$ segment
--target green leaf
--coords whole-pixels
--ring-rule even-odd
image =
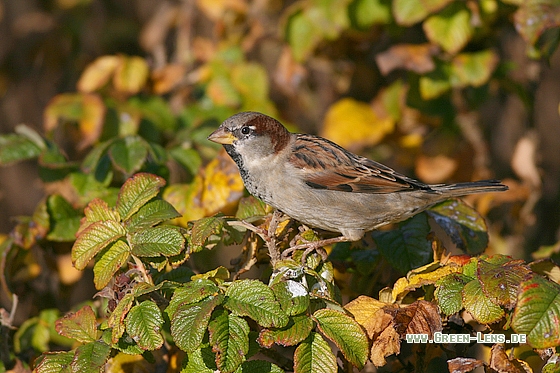
[[[73,372],[88,373],[98,373],[102,372],[106,362],[109,358],[109,355],[111,351],[111,347],[103,342],[96,341],[77,347],[74,357],[71,363],[71,368]]]
[[[38,157],[41,153],[42,149],[34,142],[25,136],[17,134],[0,135],[0,165],[8,165],[17,162]]]
[[[139,231],[130,237],[130,242],[132,249],[132,254],[139,256],[149,256],[149,257],[178,255],[185,248],[185,240],[183,236],[176,227],[170,226],[158,226]]]
[[[484,251],[488,244],[488,238],[487,227],[484,218],[474,209],[459,199],[451,199],[437,205],[426,211],[435,221],[447,233],[458,248],[470,254],[478,254]]]
[[[113,221],[117,222],[121,221],[117,211],[112,208],[103,200],[99,198],[95,198],[85,207],[84,212],[85,217],[87,222],[92,223],[99,221],[113,220]]]
[[[144,141],[138,136],[128,136],[114,142],[109,149],[109,155],[115,167],[126,175],[130,175],[141,169],[146,159],[148,152],[147,146]]]
[[[216,354],[216,362],[218,367],[221,372],[234,372],[246,358],[249,347],[249,341],[248,337],[249,331],[249,324],[243,319],[231,314],[222,309],[218,314],[209,324],[208,328],[210,336],[210,343],[213,347],[213,350]]]
[[[199,279],[184,284],[184,285],[175,289],[174,293],[168,306],[165,311],[168,315],[170,319],[172,319],[179,306],[183,304],[194,304],[210,296],[217,295],[220,289],[211,281],[206,279]]]
[[[251,361],[246,361],[242,363],[240,367],[234,373],[285,373],[282,369],[276,365],[270,362],[261,360],[249,360]]]
[[[410,26],[422,20],[432,12],[437,10],[443,7],[447,4],[451,2],[451,0],[395,0],[393,3],[393,12],[395,19],[400,26]]]
[[[123,221],[127,220],[145,204],[159,193],[159,191],[165,184],[165,180],[158,176],[146,173],[138,173],[126,181],[121,188],[117,202],[117,209]]]
[[[365,29],[374,24],[386,24],[390,22],[392,18],[391,11],[391,5],[388,1],[380,0],[358,0],[351,3],[349,7],[349,15],[352,20],[352,23],[360,29]]]
[[[109,317],[107,321],[107,325],[112,329],[112,343],[117,343],[124,333],[125,329],[124,319],[131,308],[133,304],[135,298],[134,294],[128,293],[120,300],[115,308]]]
[[[474,31],[474,27],[471,23],[471,15],[468,9],[463,4],[456,2],[446,8],[442,11],[430,17],[424,21],[423,26],[424,31],[428,39],[432,42],[442,47],[447,52],[451,54],[455,54],[463,48],[471,38]]]
[[[253,196],[240,199],[237,211],[235,217],[239,220],[244,220],[251,221],[250,219],[252,218],[265,216],[267,214],[266,209],[266,204]]]
[[[543,349],[548,348],[553,348],[560,345],[560,285],[555,283],[535,274],[527,278],[520,284],[517,304],[512,317],[512,327],[515,332],[521,334],[526,334],[528,342],[533,348]]]
[[[223,295],[219,294],[218,296],[211,296],[199,302],[191,304],[181,304],[173,315],[171,322],[171,334],[176,344],[180,349],[189,353],[196,350],[200,347],[203,338],[207,328],[210,317],[215,307],[221,304],[223,300]]]
[[[459,54],[453,58],[450,71],[450,81],[452,86],[462,88],[468,86],[479,87],[488,82],[499,61],[498,55],[493,50],[485,50],[473,53],[463,53]]]
[[[337,373],[337,368],[336,359],[327,342],[322,338],[320,334],[314,332],[303,342],[297,347],[294,353],[294,373],[306,373],[310,372],[317,373]]]
[[[188,353],[188,359],[184,359],[184,363],[186,362],[181,371],[181,373],[214,373],[218,370],[215,361],[215,355],[210,347],[205,346]]]
[[[74,356],[73,350],[68,352],[49,352],[45,353],[39,357],[39,361],[34,371],[37,373],[71,373],[70,365]]]
[[[277,300],[279,301],[283,311],[290,316],[299,314],[305,312],[309,306],[310,301],[308,289],[300,282],[292,280],[287,280],[275,284],[271,287]]]
[[[225,222],[223,218],[219,217],[209,217],[207,218],[203,218],[195,221],[192,228],[191,235],[191,239],[190,243],[196,248],[201,248],[205,245],[207,240],[213,235],[219,234],[223,229]],[[197,251],[194,248],[193,251]]]
[[[286,24],[285,37],[291,47],[293,56],[296,61],[300,62],[306,59],[313,51],[322,38],[322,32],[317,26],[309,17],[305,11],[299,11],[290,15]]]
[[[189,171],[191,175],[196,175],[199,169],[202,164],[202,160],[200,154],[197,150],[190,148],[185,148],[181,145],[173,148],[168,151],[169,155],[182,166]]]
[[[458,312],[463,308],[462,291],[465,285],[469,282],[473,280],[473,278],[460,274],[450,274],[439,280],[436,284],[435,294],[439,307],[444,314],[448,316]]]
[[[83,343],[93,342],[97,339],[96,316],[90,306],[85,306],[75,313],[69,313],[62,318],[56,321],[55,326],[57,332],[62,335]]]
[[[83,270],[91,259],[104,248],[113,242],[126,235],[125,229],[118,223],[111,220],[101,221],[92,224],[81,232],[73,246],[72,251],[72,260],[77,270]]]
[[[493,323],[498,321],[505,315],[504,311],[500,306],[496,304],[484,294],[481,284],[478,280],[474,280],[467,283],[464,287],[462,292],[463,304],[464,308],[472,315],[474,319],[480,323],[487,324]]]
[[[522,281],[530,272],[529,268],[524,265],[524,261],[520,260],[514,260],[501,264],[494,264],[480,259],[478,262],[477,274],[479,282],[481,283],[484,294],[494,302],[509,309],[513,308],[517,301],[519,285]]]
[[[431,262],[433,253],[431,243],[427,238],[430,231],[430,227],[427,218],[425,214],[419,214],[399,224],[399,229],[386,232],[374,232],[374,239],[381,253],[393,267],[404,273]]]
[[[264,327],[282,327],[288,324],[288,316],[282,310],[271,289],[260,281],[256,280],[239,280],[232,283],[226,291],[226,299],[224,306],[235,314],[241,316],[247,316],[254,320],[260,325]]]
[[[164,322],[161,312],[157,305],[152,301],[145,301],[133,307],[129,312],[125,320],[126,331],[131,338],[144,350],[149,350],[149,351],[158,349],[162,346],[164,341],[161,333],[161,329]]]
[[[76,238],[76,233],[80,225],[81,214],[68,202],[61,196],[56,194],[48,197],[47,202],[47,209],[50,219],[50,230],[47,236],[48,240],[67,242],[74,241]]]
[[[365,333],[358,323],[351,317],[341,312],[331,309],[321,309],[312,314],[318,324],[320,331],[336,345],[342,352],[346,359],[360,370],[363,368],[368,357],[369,349],[369,344],[368,339]]]
[[[94,274],[94,283],[97,290],[102,289],[110,282],[114,275],[127,261],[129,259],[131,250],[127,243],[121,240],[118,240],[106,248],[104,253],[103,251],[93,267]]]
[[[307,315],[299,315],[291,317],[290,318],[289,322],[285,327],[276,329],[262,329],[258,338],[258,342],[262,347],[271,348],[274,343],[284,346],[294,346],[307,338],[313,329],[314,323],[312,319]]]
[[[171,204],[166,201],[158,199],[156,199],[147,203],[138,210],[125,224],[129,232],[133,232],[139,230],[149,228],[164,221],[176,218],[181,216]]]

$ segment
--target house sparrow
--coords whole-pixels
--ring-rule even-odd
[[[384,165],[352,153],[332,142],[319,136],[290,133],[279,121],[258,112],[242,112],[227,119],[207,139],[222,145],[237,165],[247,190],[254,196],[291,217],[310,226],[343,234],[343,241],[357,241],[367,232],[387,224],[402,221],[446,199],[475,193],[505,191],[508,187],[495,180],[490,180],[452,184],[429,185],[403,175]]]

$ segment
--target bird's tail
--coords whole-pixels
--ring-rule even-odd
[[[478,193],[482,193],[504,191],[508,190],[509,188],[498,180],[481,180],[481,181],[458,183],[454,184],[449,184],[429,185],[433,190],[439,193],[445,194],[450,197],[458,197]]]

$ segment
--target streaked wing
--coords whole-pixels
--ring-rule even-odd
[[[349,152],[343,148],[328,140],[313,135],[298,134],[294,146],[290,161],[292,165],[303,171],[306,184],[313,188],[348,192],[371,193],[388,193],[415,190],[413,189],[431,190],[430,186],[400,174],[388,167],[376,162]]]

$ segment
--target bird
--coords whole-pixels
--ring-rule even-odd
[[[279,211],[308,226],[341,234],[339,241],[358,241],[368,232],[388,224],[403,221],[447,199],[478,193],[504,191],[509,188],[497,180],[485,180],[452,184],[427,184],[399,173],[387,166],[349,151],[329,140],[315,135],[289,132],[278,120],[261,113],[248,111],[235,114],[224,121],[207,139],[221,145],[237,165],[245,186],[249,193]]]

